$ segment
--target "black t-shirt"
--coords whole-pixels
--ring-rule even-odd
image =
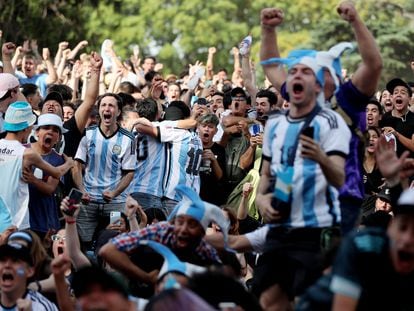
[[[363,177],[365,193],[367,195],[374,195],[372,194],[377,193],[381,190],[378,187],[382,185],[384,181],[382,179],[383,177],[381,173],[377,167],[375,165],[375,167],[371,173],[368,173],[363,167]]]
[[[368,228],[352,234],[344,240],[338,253],[336,259],[332,272],[332,280],[330,284],[331,290],[338,293],[342,291],[348,292],[359,296],[358,303],[358,310],[413,310],[414,304],[412,297],[412,291],[414,287],[414,273],[407,275],[401,275],[395,272],[389,253],[389,240],[385,231],[379,228]]]
[[[405,117],[401,118],[392,116],[392,111],[385,113],[380,121],[380,127],[391,127],[399,133],[407,138],[411,139],[414,133],[414,113],[408,111]],[[404,151],[408,150],[397,138],[397,153],[399,157]],[[414,154],[412,151],[411,156],[412,158]]]
[[[69,131],[67,133],[63,134],[64,136],[64,154],[65,154],[70,157],[74,157],[78,148],[80,142],[83,135],[84,134],[79,131],[76,121],[75,117],[73,117],[66,121],[63,126]]]
[[[216,205],[220,205],[225,203],[227,199],[225,196],[223,189],[223,180],[225,180],[225,150],[220,144],[214,143],[211,148],[204,148],[206,149],[210,149],[216,156],[218,163],[221,168],[223,172],[223,177],[218,181],[213,171],[200,171],[200,178],[201,182],[200,187],[200,197],[204,200],[208,202]]]

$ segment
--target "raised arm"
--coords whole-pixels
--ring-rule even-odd
[[[46,82],[48,85],[53,83],[57,81],[58,77],[54,66],[50,59],[50,52],[48,48],[43,48],[42,52],[42,56],[43,60],[45,63],[47,68],[48,74],[46,81]]]
[[[84,130],[90,114],[92,110],[98,95],[99,87],[99,83],[100,73],[103,61],[100,55],[96,52],[92,52],[90,60],[91,68],[91,75],[89,80],[87,86],[85,97],[82,103],[78,108],[75,113],[75,118],[78,129],[82,133]]]
[[[76,47],[72,50],[68,57],[68,59],[75,59],[76,56],[79,51],[84,48],[88,45],[88,41],[84,40],[80,42],[79,42]]]
[[[65,197],[61,202],[60,208],[65,219],[66,243],[67,252],[70,259],[75,269],[77,270],[85,266],[89,266],[92,264],[83,252],[82,254],[76,223],[77,216],[79,213],[79,205],[71,205],[69,201],[69,197]]]
[[[12,65],[12,55],[16,48],[16,46],[14,43],[10,42],[7,42],[2,45],[2,54],[3,68],[3,72],[6,73],[15,74],[14,68]]]
[[[214,56],[214,55],[216,52],[216,48],[214,47],[210,47],[208,50],[208,56],[206,64],[206,80],[212,80],[214,72],[213,70],[214,64],[214,60],[213,62]]]
[[[277,36],[276,27],[280,25],[283,21],[283,12],[281,9],[273,8],[266,8],[261,11],[261,35],[260,58],[261,61],[276,57],[280,57],[280,54],[277,41]],[[280,91],[282,85],[285,81],[287,76],[286,72],[282,66],[274,65],[265,65],[263,67],[265,74],[272,85],[279,91]]]
[[[378,81],[379,81],[382,68],[382,60],[379,49],[372,34],[361,19],[354,5],[351,1],[344,1],[339,4],[337,11],[341,18],[350,24],[354,33],[358,46],[359,52],[362,58],[362,62],[355,73],[352,76],[351,80],[355,87],[362,93],[368,96],[372,96],[377,89]]]
[[[58,67],[61,61],[62,53],[62,52],[68,48],[68,42],[64,41],[63,41],[59,43],[58,48],[58,49],[55,56],[54,63],[55,67]]]

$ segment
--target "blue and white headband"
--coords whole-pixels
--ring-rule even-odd
[[[176,206],[169,216],[168,220],[172,220],[175,216],[185,215],[189,216],[197,220],[204,229],[205,231],[212,221],[219,226],[222,231],[224,238],[225,243],[227,246],[227,240],[230,223],[225,217],[221,209],[215,205],[209,203],[202,200],[196,192],[187,186],[181,184],[176,187],[176,191],[181,194],[183,198]]]
[[[196,273],[201,273],[207,270],[205,267],[198,266],[193,264],[180,261],[176,255],[166,246],[154,241],[144,240],[139,242],[140,245],[145,245],[150,247],[158,253],[163,256],[164,262],[158,275],[158,280],[162,279],[165,275],[172,272],[179,273],[188,277],[190,277]]]

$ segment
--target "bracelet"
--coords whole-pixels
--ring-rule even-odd
[[[41,292],[42,291],[42,287],[39,281],[37,279],[35,282],[38,288],[37,289],[38,292]]]
[[[71,220],[65,219],[65,222],[68,224],[72,224],[76,223],[76,220]]]

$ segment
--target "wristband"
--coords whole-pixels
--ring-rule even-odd
[[[72,224],[76,223],[76,220],[71,220],[65,219],[65,222],[68,224]]]

